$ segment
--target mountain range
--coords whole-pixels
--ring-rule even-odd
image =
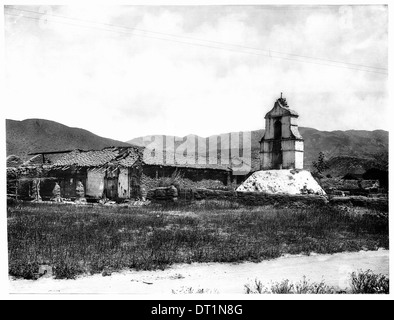
[[[371,160],[375,159],[375,155],[388,152],[388,132],[383,130],[368,131],[362,130],[334,131],[321,131],[311,128],[300,127],[299,130],[304,139],[304,167],[309,170],[312,170],[312,163],[317,160],[320,152],[323,152],[328,160],[333,164],[328,172],[336,175],[341,174],[350,168],[352,173],[361,173],[371,166]],[[164,138],[174,141],[176,150],[182,143],[183,147],[193,148],[197,141],[201,142],[196,147],[199,154],[205,154],[206,145],[214,149],[218,146],[208,141],[221,141],[227,147],[230,134],[223,134],[219,140],[219,136],[212,136],[207,138],[203,138],[193,135],[185,137],[164,136]],[[252,158],[252,165],[253,169],[258,170],[260,145],[259,143],[264,134],[264,130],[257,130],[251,132],[249,136],[251,144]],[[132,139],[126,142],[131,144],[145,147],[150,145],[150,141],[163,138],[160,134]]]
[[[58,151],[78,149],[85,150],[96,150],[111,146],[127,146],[134,145],[147,147],[153,137],[166,138],[175,141],[175,150],[183,143],[183,147],[195,147],[194,143],[197,141],[196,149],[199,155],[206,156],[206,145],[210,149],[219,147],[228,145],[230,134],[219,135],[206,138],[202,138],[195,135],[184,137],[165,136],[161,135],[135,138],[125,142],[101,137],[83,129],[69,127],[53,121],[38,119],[29,119],[21,121],[6,120],[6,147],[7,156],[15,155],[24,160],[29,159],[29,153],[51,151]],[[366,170],[371,165],[371,161],[378,154],[388,152],[388,132],[383,130],[368,131],[362,130],[334,131],[321,131],[311,128],[300,127],[299,130],[304,139],[305,148],[304,157],[304,164],[306,169],[311,170],[313,161],[317,160],[319,152],[323,152],[331,164],[329,172],[338,176],[348,172],[359,173]],[[247,135],[240,135],[251,140],[252,162],[254,169],[258,169],[259,149],[259,142],[264,134],[264,130],[256,130]]]
[[[109,146],[130,146],[127,143],[98,136],[86,130],[66,126],[57,122],[41,119],[29,119],[21,121],[11,120],[6,119],[6,150],[7,156],[12,155],[16,155],[26,161],[29,157],[28,153],[52,151],[61,151],[77,149],[86,150],[102,149]]]

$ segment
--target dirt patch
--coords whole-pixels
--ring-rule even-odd
[[[99,275],[79,277],[75,280],[55,280],[51,278],[43,278],[36,281],[28,280],[10,280],[9,292],[14,293],[118,293],[141,294],[155,294],[166,295],[174,292],[185,292],[185,288],[194,288],[190,291],[203,291],[208,293],[231,294],[244,294],[244,285],[259,279],[265,285],[286,279],[295,282],[301,280],[303,276],[312,281],[319,282],[323,279],[327,285],[343,289],[349,288],[349,274],[354,271],[371,269],[374,273],[389,274],[389,250],[379,250],[377,251],[364,251],[349,253],[340,253],[329,255],[317,255],[313,254],[309,256],[290,255],[268,261],[257,263],[246,262],[237,264],[225,263],[205,263],[179,264],[162,271],[130,271],[118,272],[106,277]]]

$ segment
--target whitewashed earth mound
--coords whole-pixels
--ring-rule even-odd
[[[265,170],[256,172],[249,177],[237,190],[241,192],[262,192],[270,194],[278,194],[280,193],[293,195],[302,194],[310,194],[325,195],[326,193],[312,176],[310,172],[305,170]]]

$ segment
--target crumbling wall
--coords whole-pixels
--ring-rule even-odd
[[[174,182],[182,188],[202,188],[223,189],[228,188],[231,181],[230,173],[223,170],[217,170],[193,168],[187,168],[145,165],[141,177],[141,185],[144,186],[147,190],[151,190],[160,187],[170,186]]]
[[[118,181],[118,194],[119,198],[124,198],[122,199],[129,198],[130,198],[130,183],[129,170],[126,168],[120,168],[119,172]]]
[[[49,200],[52,196],[52,191],[57,181],[61,188],[61,198],[75,198],[76,194],[75,191],[77,182],[80,181],[84,184],[86,183],[86,171],[77,169],[71,167],[66,169],[45,167],[32,166],[30,167],[7,168],[7,194],[18,199],[27,200],[34,198],[33,191],[33,184],[36,180],[40,180],[40,194],[43,200]]]
[[[50,178],[46,184],[49,184],[46,190],[41,188],[41,196],[46,197],[51,193],[56,182],[60,185],[61,197],[67,199],[75,199],[76,195],[76,188],[79,181],[84,185],[86,185],[87,174],[86,169],[82,168],[70,167],[66,169],[55,169],[51,168],[48,172],[47,176]]]
[[[193,201],[191,200],[209,200],[230,201],[234,201],[241,204],[253,206],[272,205],[284,205],[293,206],[297,204],[314,205],[324,205],[328,203],[327,197],[315,195],[298,195],[276,194],[271,194],[251,192],[241,192],[220,190],[200,189],[180,189],[178,198],[181,200]],[[147,198],[151,200],[166,200],[170,202],[171,198],[165,196],[165,191],[161,191],[166,188],[161,188],[157,189],[151,190],[148,193]]]
[[[388,198],[370,198],[361,196],[339,197],[328,198],[328,197],[316,195],[299,195],[277,194],[271,194],[256,192],[243,192],[203,189],[180,189],[178,192],[178,200],[183,201],[198,201],[205,200],[230,201],[249,206],[262,206],[269,205],[290,207],[307,206],[338,205],[365,207],[384,211],[388,211]],[[150,200],[165,201],[173,201],[172,197],[167,191],[168,188],[157,188],[149,191],[147,197]]]
[[[143,173],[141,180],[141,185],[145,187],[147,191],[148,190],[152,190],[161,187],[165,187],[170,185],[174,183],[180,187],[188,189],[189,188],[197,188],[220,189],[228,189],[232,187],[228,185],[225,185],[222,181],[209,179],[197,181],[192,180],[184,178],[171,179],[171,177],[159,178],[160,179],[151,178],[144,174]]]
[[[324,178],[319,180],[322,187],[327,193],[331,193],[336,190],[345,191],[349,192],[351,194],[358,194],[356,193],[368,194],[369,190],[373,191],[376,189],[380,189],[379,180],[348,180],[337,178]]]
[[[105,171],[104,169],[100,170],[96,169],[89,169],[87,172],[87,178],[85,195],[91,197],[96,198],[100,198],[103,196],[104,188]]]
[[[347,197],[333,197],[329,200],[331,204],[351,206],[366,207],[373,209],[385,211],[389,212],[388,211],[388,198],[371,198],[363,196],[349,196]]]

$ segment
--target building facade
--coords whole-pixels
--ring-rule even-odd
[[[7,178],[7,195],[14,196],[18,199],[34,199],[34,186],[39,180],[40,188],[40,197],[44,200],[51,200],[56,183],[60,188],[60,195],[62,199],[74,200],[77,196],[77,186],[82,184],[84,188],[84,194],[87,200],[109,199],[118,201],[140,198],[141,188],[147,191],[161,186],[172,181],[179,182],[180,187],[189,188],[201,187],[212,188],[221,188],[232,184],[232,172],[230,168],[222,167],[217,165],[175,164],[169,165],[159,159],[144,157],[142,147],[111,147],[98,150],[83,151],[81,150],[34,153],[33,161],[28,161],[20,165],[11,166],[15,162],[13,158],[8,159]]]

